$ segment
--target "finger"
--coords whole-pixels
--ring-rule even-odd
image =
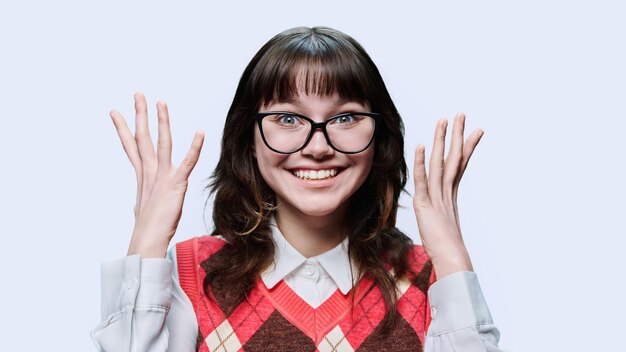
[[[426,205],[430,204],[430,199],[428,187],[428,181],[425,166],[425,145],[418,145],[415,150],[414,163],[414,171],[413,169],[414,179],[415,192],[414,199],[414,204],[419,205]]]
[[[112,110],[110,114],[125,151],[136,173],[137,183],[137,192],[134,213],[137,218],[138,215],[140,203],[142,195],[142,182],[143,172],[142,161],[138,151],[135,139],[127,125],[126,121],[119,112]]]
[[[139,153],[140,154],[144,165],[151,162],[156,157],[149,130],[148,123],[147,105],[145,97],[141,92],[137,92],[134,97],[135,99],[135,105],[136,115],[135,124],[136,122],[135,136]]]
[[[159,169],[164,168],[169,169],[171,166],[171,153],[172,147],[169,118],[169,113],[167,105],[164,101],[159,101],[157,104],[158,128],[157,155]]]
[[[131,163],[135,169],[141,171],[141,158],[138,152],[137,146],[134,138],[131,132],[128,127],[126,122],[122,115],[116,110],[112,110],[109,114],[113,122],[123,147]]]
[[[429,177],[429,192],[432,199],[442,199],[442,180],[444,165],[445,139],[447,126],[447,119],[442,119],[437,122],[436,128],[432,153],[430,158],[428,179]]]
[[[453,195],[453,199],[456,201],[458,186],[463,175],[467,167],[469,161],[477,145],[481,139],[485,132],[481,129],[475,129],[470,135],[466,141],[464,145],[463,151],[463,155],[458,175],[455,181],[456,186]]]
[[[189,150],[181,163],[176,175],[176,180],[181,181],[187,180],[189,177],[199,158],[203,143],[204,139],[204,131],[197,131],[194,135],[191,146]]]
[[[138,192],[136,208],[138,212],[143,209],[149,198],[155,178],[156,170],[157,166],[156,155],[150,134],[148,124],[148,119],[146,99],[142,92],[137,92],[134,97],[135,101],[136,118],[135,121],[136,125],[135,138],[137,146],[142,162],[142,177],[138,181]]]
[[[453,189],[456,186],[455,183],[463,155],[463,145],[465,121],[465,115],[462,113],[458,113],[455,118],[452,130],[450,150],[446,159],[443,178],[443,196],[447,199],[452,199]]]

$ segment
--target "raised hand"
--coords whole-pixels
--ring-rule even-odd
[[[460,271],[473,271],[471,261],[463,240],[460,226],[457,205],[457,196],[459,183],[475,148],[484,133],[481,129],[474,130],[464,144],[464,133],[465,115],[461,113],[456,115],[453,127],[449,154],[444,161],[444,155],[447,119],[438,120],[429,166],[429,175],[427,176],[425,168],[425,149],[424,145],[418,145],[415,152],[414,178],[415,186],[415,194],[413,198],[413,204],[423,245],[433,264],[438,278]]]
[[[201,130],[195,133],[191,146],[180,166],[176,169],[171,162],[171,154],[172,146],[169,121],[169,115],[166,103],[162,101],[157,101],[158,131],[157,151],[155,153],[148,126],[147,104],[144,95],[139,92],[135,94],[136,125],[134,137],[121,114],[114,109],[110,114],[125,151],[136,173],[137,179],[137,196],[134,210],[135,218],[135,224],[129,248],[128,255],[139,254],[144,258],[157,257],[165,257],[169,243],[174,235],[180,219],[189,176],[198,161],[204,138],[204,134]]]

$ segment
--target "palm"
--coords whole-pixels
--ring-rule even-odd
[[[471,270],[471,263],[462,239],[457,206],[457,195],[459,183],[471,156],[483,133],[480,129],[475,130],[464,143],[464,129],[465,115],[461,113],[456,115],[451,138],[450,151],[446,159],[444,159],[445,140],[447,127],[447,119],[440,120],[437,125],[429,166],[429,175],[426,174],[425,163],[425,148],[421,145],[416,148],[414,172],[415,192],[413,203],[421,239],[427,253],[433,262],[438,275],[459,269]],[[461,263],[455,269],[450,263]]]
[[[135,137],[130,131],[124,119],[118,111],[112,111],[110,115],[113,121],[125,151],[136,172],[137,180],[137,197],[134,211],[136,220],[129,250],[129,254],[139,253],[146,257],[163,256],[168,245],[175,232],[182,214],[182,208],[190,174],[197,163],[205,135],[201,132],[196,132],[189,150],[180,166],[176,168],[171,162],[172,145],[167,105],[162,101],[157,103],[158,127],[158,137],[157,150],[155,151],[149,132],[146,100],[142,93],[135,94],[136,126]]]

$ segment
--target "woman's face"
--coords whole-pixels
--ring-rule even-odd
[[[374,150],[373,144],[358,154],[344,154],[331,148],[321,130],[316,130],[309,142],[302,150],[291,154],[280,154],[269,149],[264,143],[258,125],[255,125],[254,152],[262,177],[275,193],[279,212],[287,207],[291,210],[310,216],[325,216],[345,207],[349,199],[363,183],[370,172]],[[368,112],[370,108],[367,104],[344,100],[336,96],[300,95],[287,102],[271,103],[261,107],[260,111],[273,111],[292,112],[306,116],[317,122],[321,122],[334,115],[346,112]],[[316,172],[316,179],[311,178],[312,172]]]

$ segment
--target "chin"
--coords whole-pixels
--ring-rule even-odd
[[[326,216],[330,214],[331,214],[337,210],[337,208],[333,208],[331,209],[327,208],[323,208],[307,209],[297,208],[299,211],[305,215],[313,217],[319,217]]]
[[[330,204],[326,201],[326,204],[323,206],[318,206],[319,201],[310,200],[311,204],[302,204],[303,200],[301,199],[296,202],[292,202],[288,200],[289,206],[294,209],[306,216],[315,217],[321,217],[330,215],[339,210],[341,202],[340,203]]]

